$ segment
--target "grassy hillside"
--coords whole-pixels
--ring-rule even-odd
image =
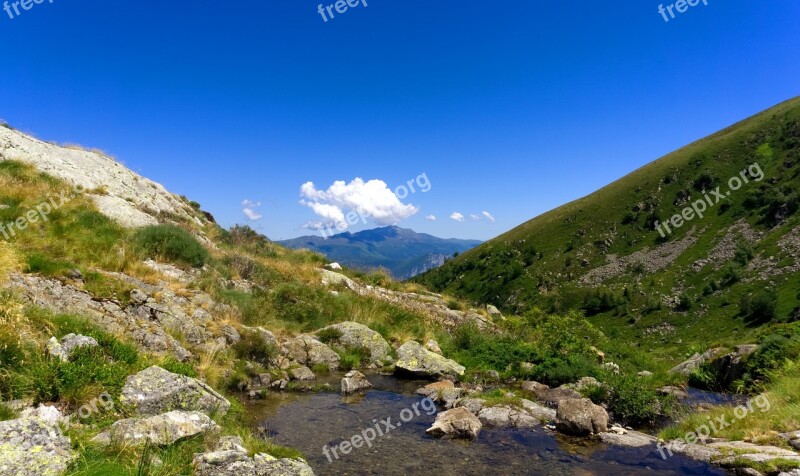
[[[800,317],[798,233],[798,191],[800,187],[800,99],[793,99],[683,148],[640,169],[586,197],[546,213],[416,279],[419,283],[480,303],[491,303],[507,311],[519,313],[534,307],[552,311],[580,309],[611,338],[632,342],[672,362],[701,347],[751,342]],[[656,232],[656,227],[703,197],[708,194],[715,205],[707,207],[702,219],[696,216],[669,234]],[[743,183],[739,190],[729,191],[729,178],[738,177]],[[718,188],[724,199],[717,203],[713,192]]]

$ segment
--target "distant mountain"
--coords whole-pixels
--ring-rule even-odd
[[[368,270],[384,267],[397,279],[407,279],[442,265],[448,257],[452,257],[454,253],[464,252],[480,244],[478,240],[444,239],[394,226],[390,226],[353,233],[348,232],[332,236],[327,239],[320,236],[306,236],[277,242],[282,245],[294,249],[309,249],[323,254],[332,260],[356,269]]]

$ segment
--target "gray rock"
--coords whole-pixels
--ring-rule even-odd
[[[678,399],[687,399],[689,396],[688,392],[681,388],[673,386],[666,386],[659,389],[659,393],[663,395],[669,395],[673,396]]]
[[[198,454],[194,456],[193,464],[196,476],[313,476],[314,472],[305,462],[286,458],[278,459],[266,454],[256,454],[253,458],[249,458],[247,453],[234,450],[229,450]]]
[[[520,402],[525,411],[532,416],[542,422],[555,421],[557,416],[556,410],[539,404],[526,399],[521,399]]]
[[[305,381],[314,380],[316,377],[312,371],[308,367],[302,366],[303,367],[296,368],[289,370],[290,375],[293,380]]]
[[[222,436],[219,440],[215,446],[213,451],[236,451],[246,453],[249,451],[244,447],[244,443],[241,437],[237,436]]]
[[[459,388],[456,388],[453,382],[449,380],[444,380],[436,383],[429,384],[424,387],[417,390],[416,393],[426,397],[438,403],[444,404],[448,408],[452,408],[454,404],[463,394],[463,389]]]
[[[42,407],[26,410],[19,419],[0,422],[0,474],[18,476],[56,476],[64,473],[77,456],[72,450],[70,439],[63,435],[58,425],[63,419],[62,414],[54,407]]]
[[[68,361],[72,351],[80,347],[95,347],[99,345],[97,341],[94,338],[81,335],[77,335],[72,333],[63,337],[60,342],[53,337],[47,342],[47,351],[50,356],[54,358],[57,358],[65,362]]]
[[[637,376],[644,378],[649,378],[653,376],[653,373],[649,371],[641,371],[637,373]]]
[[[748,358],[759,349],[757,345],[739,345],[730,353],[714,359],[709,362],[710,369],[721,384],[726,386],[739,379],[744,375]]]
[[[488,315],[494,319],[503,319],[503,315],[502,314],[497,307],[496,307],[492,305],[487,305],[486,308]]]
[[[604,433],[608,430],[608,415],[605,409],[593,403],[588,399],[580,398],[582,399],[563,399],[558,403],[556,425],[557,429],[561,432],[570,435],[581,436]]]
[[[146,303],[149,297],[146,293],[138,289],[135,289],[130,292],[130,297],[132,302],[136,305],[142,305]]]
[[[472,413],[476,415],[485,407],[486,401],[482,399],[474,398],[462,398],[454,403],[454,407],[463,407],[467,409]]]
[[[527,381],[522,383],[522,389],[533,394],[539,402],[551,407],[556,408],[559,402],[566,399],[578,399],[582,398],[582,395],[573,389],[563,386],[553,389],[546,385],[532,381]]]
[[[171,411],[164,414],[142,418],[132,418],[120,420],[114,423],[109,430],[108,434],[110,442],[125,446],[140,446],[149,443],[158,446],[167,446],[184,439],[202,434],[215,433],[220,432],[220,427],[205,414],[195,411]]]
[[[346,394],[351,394],[363,390],[365,390],[372,387],[372,385],[362,373],[356,370],[350,370],[341,381],[341,393]]]
[[[442,351],[437,341],[432,339],[429,339],[424,347],[428,350],[437,354],[442,355]]]
[[[327,365],[331,371],[338,369],[340,360],[339,355],[315,337],[307,335],[302,335],[298,337],[288,341],[285,344],[287,351],[292,358],[299,363],[311,367],[318,365]]]
[[[432,352],[424,348],[418,343],[414,341],[409,341],[400,347],[397,351],[398,359],[395,364],[396,372],[400,374],[409,374],[417,377],[428,378],[439,378],[451,376],[460,376],[464,374],[465,368],[454,361]]]
[[[482,428],[482,423],[477,417],[464,407],[458,407],[438,414],[434,423],[426,432],[431,435],[437,437],[446,437],[460,439],[473,439],[477,437]]]
[[[659,441],[655,437],[642,433],[630,430],[626,430],[626,433],[609,432],[600,434],[600,438],[604,443],[617,446],[636,448],[640,448],[655,445]]]
[[[138,415],[152,416],[175,410],[198,411],[208,414],[214,412],[219,415],[224,415],[230,409],[230,402],[206,384],[196,379],[169,372],[157,366],[153,366],[134,375],[129,376],[122,390],[120,401],[124,404],[130,405]]]
[[[342,336],[335,340],[335,344],[349,350],[358,348],[365,349],[369,352],[369,359],[371,364],[378,365],[384,365],[391,362],[391,347],[379,333],[362,324],[354,322],[344,322],[326,327],[316,332],[328,331],[332,330],[340,332]]]
[[[706,351],[703,355],[696,353],[688,359],[670,370],[671,373],[676,373],[689,376],[688,375],[705,363],[718,356],[721,355],[724,350],[720,348],[715,348]]]
[[[484,408],[478,413],[478,417],[483,424],[489,427],[504,428],[516,428],[520,429],[527,428],[533,428],[542,424],[541,420],[533,416],[523,409],[519,409],[508,405],[498,405]]]

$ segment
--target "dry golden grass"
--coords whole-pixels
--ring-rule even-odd
[[[18,255],[12,245],[4,241],[0,241],[0,285],[6,282],[10,274],[21,270],[22,266]]]

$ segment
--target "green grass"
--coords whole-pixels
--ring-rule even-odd
[[[181,263],[197,268],[203,267],[210,258],[210,254],[189,232],[175,225],[155,225],[140,229],[133,237],[133,241],[137,249],[142,253],[151,258]]]

